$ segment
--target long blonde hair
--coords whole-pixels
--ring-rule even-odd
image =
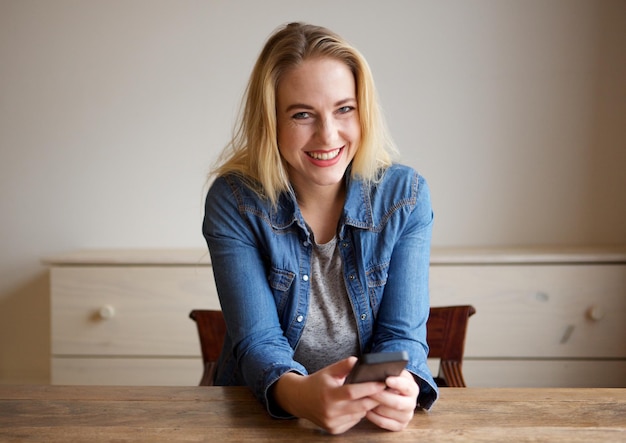
[[[338,35],[323,27],[300,23],[291,23],[280,28],[268,39],[255,64],[246,89],[239,119],[232,139],[218,159],[218,165],[210,175],[219,176],[236,173],[258,194],[276,204],[280,194],[288,190],[290,185],[286,167],[279,152],[277,144],[276,93],[279,82],[285,71],[312,57],[330,57],[343,62],[349,67],[355,78],[361,133],[360,144],[352,163],[351,173],[353,177],[372,182],[379,176],[379,172],[391,164],[396,149],[387,129],[380,109],[372,74],[364,57],[354,48]]]

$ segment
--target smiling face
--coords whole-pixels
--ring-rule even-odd
[[[361,132],[356,96],[356,89],[354,76],[346,64],[333,58],[311,58],[285,72],[278,85],[276,96],[278,142],[279,150],[287,165],[290,180],[296,191],[311,191],[317,187],[321,190],[339,190],[342,185],[344,175],[358,148]]]

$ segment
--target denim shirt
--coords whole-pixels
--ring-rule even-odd
[[[313,240],[297,204],[293,191],[282,194],[276,207],[256,194],[236,174],[216,178],[207,194],[203,232],[210,252],[218,295],[227,326],[226,340],[218,364],[215,383],[219,385],[248,385],[274,418],[288,416],[273,402],[271,386],[286,372],[307,373],[306,368],[292,359],[306,322],[309,302],[310,266]],[[338,232],[344,279],[357,324],[361,353],[406,350],[409,355],[408,369],[415,377],[420,389],[417,405],[428,410],[438,397],[438,390],[427,365],[426,323],[429,313],[429,295],[428,278],[433,214],[428,186],[424,178],[407,166],[393,165],[386,169],[381,179],[370,186],[363,181],[346,178],[347,194]]]

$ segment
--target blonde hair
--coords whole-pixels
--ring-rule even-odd
[[[354,75],[361,130],[360,144],[352,163],[351,173],[353,177],[372,182],[376,180],[381,170],[391,165],[395,147],[386,127],[379,104],[372,74],[364,57],[341,37],[326,28],[302,23],[290,23],[279,29],[268,39],[257,60],[250,77],[233,137],[218,159],[218,165],[211,175],[238,174],[259,196],[269,199],[275,206],[281,193],[289,190],[290,186],[287,170],[277,147],[276,92],[280,80],[285,71],[312,57],[330,57],[346,63]]]

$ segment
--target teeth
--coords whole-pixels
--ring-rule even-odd
[[[341,149],[335,149],[335,150],[328,152],[311,152],[307,153],[309,156],[315,159],[320,160],[329,160],[334,158],[339,154],[340,150]]]

